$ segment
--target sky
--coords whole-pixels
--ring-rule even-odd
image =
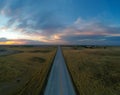
[[[12,45],[16,44],[21,45],[35,45],[54,44],[67,44],[88,45],[120,45],[120,0],[0,0],[0,45]]]

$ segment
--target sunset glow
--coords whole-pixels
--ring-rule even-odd
[[[25,42],[19,41],[7,41],[5,42],[0,42],[0,44],[5,45],[14,45],[12,44],[16,45],[20,45],[25,44]]]
[[[16,0],[2,0],[0,4],[0,45],[5,44],[13,45],[14,44],[84,44],[89,44],[89,42],[84,42],[84,41],[88,40],[93,44],[99,44],[99,40],[103,45],[105,44],[112,45],[117,44],[115,45],[120,45],[119,41],[120,39],[120,14],[119,10],[120,8],[119,4],[120,2],[119,1],[111,0],[108,2],[108,0],[56,0],[46,0],[48,1],[41,0],[37,0],[35,3],[34,0],[20,0],[22,1]],[[95,5],[93,8],[93,4]]]

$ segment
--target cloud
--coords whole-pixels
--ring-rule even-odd
[[[106,40],[109,41],[118,41],[119,43],[120,39],[120,36],[113,36],[109,37],[106,37]]]
[[[107,43],[111,42],[110,44],[116,42],[114,43],[120,44],[117,40],[119,40],[120,32],[120,26],[101,22],[102,21],[91,19],[93,20],[86,20],[80,17],[78,18],[74,21],[72,23],[66,24],[66,20],[65,20],[61,9],[64,1],[64,7],[66,8],[65,6],[68,2],[68,0],[1,0],[0,3],[0,14],[5,16],[9,18],[7,23],[6,26],[8,29],[14,26],[14,27],[13,31],[17,32],[21,32],[23,35],[28,35],[29,37],[29,39],[25,40],[26,39],[13,40],[9,40],[5,38],[0,38],[0,41],[3,42],[10,41],[23,42],[27,44],[39,44],[54,43],[59,44],[57,43],[76,44],[86,44],[91,42],[92,45],[92,43],[97,44],[101,42],[102,43]],[[59,14],[58,8],[61,12]],[[0,29],[6,31],[8,31],[4,29]]]
[[[5,38],[0,38],[0,42],[4,42],[8,40]]]
[[[97,34],[107,34],[105,35],[109,34],[107,35],[112,34],[120,34],[120,30],[119,32],[120,29],[120,26],[115,26],[105,23],[102,22],[98,20],[94,20],[90,21],[89,20],[87,21],[83,20],[79,20],[79,17],[75,22],[72,27],[78,31],[83,32],[87,31],[96,33]]]
[[[69,26],[62,30],[62,32],[60,32],[56,33],[57,37],[58,35],[60,39],[65,41],[69,43],[70,44],[84,44],[82,43],[87,44],[102,44],[100,43],[105,44],[113,44],[115,43],[119,45],[120,43],[118,41],[120,37],[120,26],[115,26],[106,24],[99,21],[86,21],[80,18],[78,18],[73,24]]]
[[[46,2],[43,0],[37,0],[33,2],[33,0],[6,0],[1,2],[5,3],[3,4],[5,5],[1,7],[1,11],[0,13],[1,13],[10,18],[10,19],[7,24],[7,26],[11,27],[12,26],[17,23],[16,27],[17,29],[21,29],[21,28],[25,30],[26,32],[31,33],[31,31],[37,32],[35,31],[40,30],[44,31],[43,32],[43,34],[48,34],[50,35],[57,31],[59,29],[63,28],[64,26],[62,20],[60,20],[60,16],[56,14],[55,14],[54,10],[56,9],[52,8],[49,8],[52,7],[50,4],[49,5],[50,1],[48,0]],[[48,2],[49,2],[49,3],[46,3]],[[47,7],[48,5],[49,7]]]

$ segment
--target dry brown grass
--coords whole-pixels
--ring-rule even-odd
[[[63,50],[66,61],[71,74],[76,85],[80,95],[120,95],[120,48],[118,47],[107,47],[106,49],[100,48],[88,49],[90,48],[84,48],[78,47],[78,49],[70,48],[71,47],[67,48],[64,47]]]
[[[7,55],[9,56],[0,56],[0,95],[39,95],[44,82],[47,75],[49,69],[51,65],[51,63],[56,51],[56,48],[54,47],[15,47],[11,48],[7,47],[7,49],[9,49],[23,51],[22,53]],[[35,50],[40,51],[38,52],[30,52],[33,51],[37,51]],[[50,52],[45,52],[45,51],[49,51]],[[41,51],[43,51],[43,52],[39,52]]]

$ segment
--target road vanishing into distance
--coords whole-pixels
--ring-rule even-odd
[[[64,56],[63,58],[62,52],[60,47],[59,46],[54,60],[54,61],[49,77],[46,88],[44,94],[45,95],[76,95],[71,79],[67,69],[67,67],[65,63]]]

